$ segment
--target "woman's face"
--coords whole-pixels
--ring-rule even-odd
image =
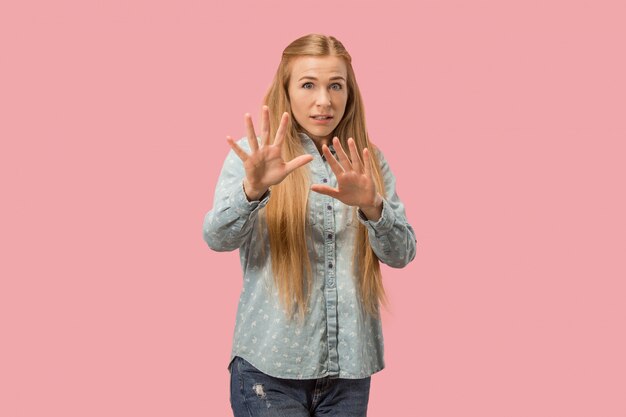
[[[335,56],[314,57],[310,56],[301,56],[293,60],[291,64],[291,74],[288,91],[293,116],[306,134],[320,146],[324,143],[328,144],[332,138],[332,133],[343,117],[348,96],[347,85],[347,70],[346,65],[342,58]],[[320,120],[319,116],[331,116]]]

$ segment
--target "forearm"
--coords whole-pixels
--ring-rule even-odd
[[[414,259],[416,252],[416,241],[415,234],[412,228],[405,219],[392,211],[388,203],[384,201],[378,221],[376,221],[360,218],[361,222],[367,227],[370,245],[380,261],[392,267],[400,268],[405,266]],[[361,210],[360,215],[368,215]]]
[[[254,225],[258,212],[269,201],[269,190],[263,195],[261,201],[249,201],[241,183],[225,197],[217,201],[213,209],[206,214],[203,223],[203,238],[210,248],[217,251],[230,251],[239,248],[243,243],[250,233]]]

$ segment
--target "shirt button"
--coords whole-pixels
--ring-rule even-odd
[[[327,183],[328,181],[325,177],[323,180],[324,183]]]
[[[332,268],[334,266],[332,265],[334,264],[330,263],[328,264],[329,268]]]
[[[328,239],[330,239],[334,236],[330,233],[327,235]]]
[[[327,205],[327,209],[330,210],[332,210],[332,206],[331,205]]]

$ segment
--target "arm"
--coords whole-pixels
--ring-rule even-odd
[[[395,190],[396,180],[380,150],[376,149],[380,164],[387,197],[382,199],[382,213],[376,221],[368,220],[361,208],[357,211],[359,221],[367,227],[370,245],[380,261],[392,267],[399,268],[406,266],[416,256],[416,239],[414,231],[407,221],[404,207]]]
[[[399,268],[404,266],[415,257],[416,243],[414,231],[408,223],[405,216],[404,207],[395,190],[395,178],[381,152],[377,150],[381,166],[381,172],[385,186],[386,200],[377,191],[373,178],[370,158],[368,148],[363,149],[363,160],[361,160],[353,138],[347,140],[352,159],[349,159],[336,136],[333,141],[339,161],[335,160],[326,145],[322,145],[322,150],[337,179],[338,187],[333,188],[326,185],[316,184],[311,185],[311,190],[336,198],[347,205],[359,207],[359,220],[368,230],[368,234],[371,247],[380,260],[390,266]],[[370,220],[365,216],[370,216]]]
[[[269,199],[270,187],[279,183],[294,170],[308,163],[314,158],[310,155],[300,155],[287,162],[283,161],[281,147],[284,142],[289,113],[284,111],[273,142],[270,141],[269,110],[268,106],[263,106],[260,141],[255,133],[251,117],[247,112],[244,116],[248,134],[246,138],[255,138],[251,140],[241,140],[236,143],[229,135],[227,140],[232,150],[226,158],[216,189],[213,209],[205,216],[203,229],[204,239],[212,249],[220,251],[229,251],[240,247],[252,229],[259,210],[266,205]]]
[[[231,150],[228,154],[223,166],[216,186],[214,198],[214,206],[205,216],[203,226],[203,238],[210,248],[217,251],[231,251],[240,247],[253,228],[259,210],[265,206],[269,200],[270,193],[269,189],[259,200],[249,201],[243,189],[243,183],[245,176],[245,171],[241,159]],[[238,141],[238,145],[246,150],[250,150],[245,139]]]

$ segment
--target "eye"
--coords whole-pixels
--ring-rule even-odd
[[[339,83],[335,83],[331,85],[331,89],[333,86],[337,86],[339,88],[332,88],[335,90],[340,90],[344,87]]]
[[[307,85],[311,85],[312,87],[312,83],[311,82],[307,82],[303,84],[302,87],[303,88],[308,89],[307,86]]]

